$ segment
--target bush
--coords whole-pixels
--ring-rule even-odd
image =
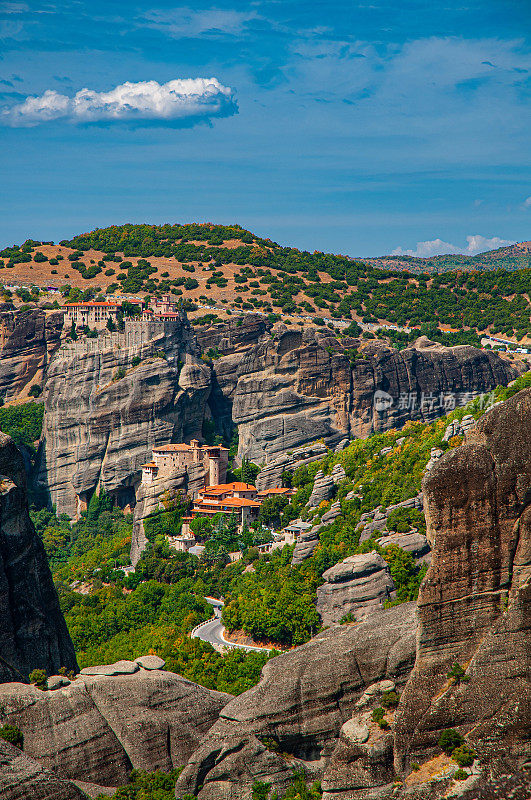
[[[446,755],[450,756],[456,748],[458,748],[464,743],[464,739],[459,732],[453,729],[447,729],[442,732],[437,743]]]
[[[20,749],[23,749],[23,744],[24,738],[22,733],[18,727],[6,724],[0,727],[0,738],[12,744]]]
[[[451,680],[453,683],[458,685],[462,682],[467,682],[470,680],[470,676],[467,676],[464,668],[457,663],[454,663],[453,667],[447,674],[447,678]]]
[[[378,707],[373,710],[372,715],[372,720],[377,723],[380,724],[380,723],[383,719],[385,715],[385,709],[381,707]]]
[[[399,702],[399,696],[396,691],[391,690],[383,693],[381,700],[382,706],[386,709],[394,709],[398,706]]]
[[[472,765],[475,757],[475,753],[465,742],[463,744],[456,748],[451,752],[451,756],[454,761],[461,767],[468,767]]]
[[[458,781],[465,780],[469,777],[469,774],[464,770],[460,768],[452,775],[453,779]]]
[[[42,387],[39,385],[35,384],[30,388],[29,395],[32,397],[38,397],[42,392]]]
[[[352,612],[348,612],[347,614],[342,617],[339,621],[339,624],[343,625],[352,623],[356,621],[356,617],[355,616]]]
[[[42,690],[47,690],[47,674],[45,670],[41,669],[34,669],[29,675],[29,679],[30,683],[35,685],[38,688]]]

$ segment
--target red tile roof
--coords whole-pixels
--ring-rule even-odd
[[[209,494],[220,494],[241,491],[257,491],[255,486],[246,483],[238,482],[232,482],[234,483],[215,485],[209,486],[204,489],[202,493]]]
[[[121,303],[107,302],[94,302],[88,301],[84,303],[66,303],[65,307],[69,308],[74,307],[86,307],[90,308],[97,307],[110,307],[117,308]]]

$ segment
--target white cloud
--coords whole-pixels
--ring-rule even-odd
[[[416,250],[408,249],[404,250],[400,247],[395,248],[390,255],[405,255],[424,258],[445,254],[456,254],[473,255],[490,250],[495,249],[514,244],[514,241],[503,239],[499,237],[485,237],[481,235],[470,235],[466,237],[467,243],[465,246],[459,247],[453,244],[446,242],[439,238],[429,241],[417,242],[417,246]]]
[[[21,103],[3,111],[0,116],[0,121],[11,126],[30,126],[56,119],[67,119],[80,122],[104,120],[129,120],[204,121],[214,117],[230,116],[238,111],[233,90],[220,84],[216,78],[173,79],[162,85],[153,80],[134,83],[126,82],[107,92],[98,92],[84,87],[71,98],[52,90],[46,90],[40,97],[29,97]]]
[[[165,10],[154,9],[146,12],[140,21],[143,26],[159,30],[174,38],[193,38],[201,36],[238,35],[244,31],[246,23],[259,16],[255,11],[242,12],[229,9],[212,8],[200,10],[195,10],[189,7],[180,7],[175,9]]]
[[[522,205],[522,208],[527,209],[527,208],[531,208],[531,195],[524,200],[524,201]]]
[[[467,246],[464,252],[467,254],[472,255],[482,252],[503,247],[514,244],[514,240],[506,240],[499,237],[495,237],[487,238],[480,235],[466,236],[467,242]]]

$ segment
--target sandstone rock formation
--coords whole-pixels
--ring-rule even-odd
[[[185,317],[178,323],[126,322],[125,333],[102,334],[96,339],[80,339],[75,342],[65,342],[57,352],[48,369],[45,393],[44,444],[39,480],[59,510],[73,517],[85,508],[92,493],[99,487],[115,495],[120,506],[133,505],[140,476],[140,465],[150,459],[152,446],[199,437],[211,383],[210,369],[199,357],[199,349]]]
[[[132,767],[149,771],[161,770],[168,771],[185,763],[231,697],[194,684],[178,675],[155,668],[148,661],[148,668],[141,667],[142,659],[101,668],[99,675],[78,675],[68,686],[49,691],[18,683],[3,684],[2,692],[3,721],[18,727],[24,735],[24,753],[39,762],[41,766],[69,779],[109,787],[126,783]],[[0,787],[3,772],[0,760]]]
[[[360,537],[361,543],[367,540],[376,532],[387,532],[387,519],[390,513],[398,509],[415,509],[419,511],[423,509],[423,496],[421,491],[417,496],[386,507],[380,506],[372,511],[366,512],[361,515],[360,522],[363,526]]]
[[[0,797],[4,800],[86,800],[86,794],[71,782],[55,774],[17,748],[0,739]]]
[[[299,331],[280,326],[274,337],[263,336],[254,344],[239,352],[215,360],[214,369],[219,390],[232,408],[232,419],[239,427],[239,455],[248,457],[256,463],[268,463],[282,454],[322,438],[332,448],[345,438],[365,437],[374,432],[400,427],[409,419],[433,420],[447,411],[438,400],[439,395],[479,394],[516,378],[519,369],[495,353],[464,346],[449,348],[422,339],[399,353],[378,340],[365,343],[346,337],[340,342],[326,331],[309,328]],[[374,399],[376,391],[383,391],[393,402],[376,407]],[[351,354],[353,347],[362,356],[351,361],[347,349]],[[406,403],[401,403],[400,396],[409,398]]]
[[[345,616],[351,613],[358,619],[381,609],[385,601],[393,599],[395,595],[395,587],[386,562],[375,550],[369,553],[350,556],[324,572],[322,578],[326,581],[317,590],[317,610],[324,625],[336,624]]]
[[[311,494],[307,504],[308,507],[313,508],[318,507],[321,502],[325,502],[331,499],[335,491],[336,483],[331,475],[326,475],[319,469],[315,477]]]
[[[417,532],[411,532],[402,534],[394,533],[377,540],[377,544],[383,548],[391,545],[395,545],[410,553],[419,563],[431,563],[431,549],[426,536]]]
[[[0,682],[27,679],[29,672],[36,668],[46,669],[51,674],[62,668],[77,669],[74,649],[64,621],[42,543],[36,533],[28,513],[23,457],[8,436],[0,433]]]
[[[303,563],[306,559],[310,558],[319,543],[319,534],[320,526],[316,525],[307,531],[303,532],[297,537],[292,558],[292,565],[297,566]]]
[[[259,490],[265,490],[280,485],[282,473],[286,470],[292,472],[299,468],[315,461],[323,459],[328,454],[328,448],[322,442],[314,442],[303,447],[293,451],[288,451],[272,458],[261,470],[257,478],[256,485]]]
[[[400,703],[396,733],[395,760],[398,770],[433,756],[441,730],[452,727],[460,731],[478,754],[486,785],[504,775],[521,775],[529,789],[531,706],[531,588],[531,516],[529,507],[531,479],[531,390],[525,390],[485,414],[467,434],[467,443],[446,453],[424,479],[428,533],[433,552],[433,561],[420,590],[418,605],[420,623],[416,666]],[[447,674],[455,662],[466,669],[467,682],[448,681]]]
[[[46,368],[53,354],[60,344],[60,337],[63,324],[63,314],[59,311],[46,312],[39,308],[32,308],[25,311],[11,311],[1,310],[0,315],[0,394],[6,401],[29,398],[28,393],[32,385],[43,385]]]
[[[198,794],[199,800],[248,800],[251,796],[251,785],[255,779],[268,781],[281,790],[289,784],[294,766],[301,763],[310,775],[319,776],[336,743],[341,726],[355,711],[356,703],[367,687],[380,680],[391,679],[402,687],[412,666],[415,646],[415,604],[411,603],[382,612],[365,623],[326,630],[307,644],[279,656],[266,664],[259,684],[230,702],[222,711],[218,722],[213,726],[189,761],[177,783],[176,796],[181,797],[187,793]],[[278,753],[290,754],[287,759]]]
[[[144,529],[144,519],[158,510],[163,509],[165,499],[171,497],[177,492],[193,497],[197,496],[198,491],[204,487],[205,469],[203,464],[198,463],[178,469],[166,476],[158,477],[150,484],[140,484],[136,491],[136,502],[133,517],[133,526],[130,556],[134,567],[137,563],[148,542]]]

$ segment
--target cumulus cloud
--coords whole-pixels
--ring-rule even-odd
[[[233,90],[220,84],[216,78],[174,79],[163,84],[154,81],[145,81],[136,83],[126,82],[107,92],[99,92],[83,87],[72,98],[49,88],[39,97],[28,97],[21,103],[3,111],[0,116],[2,123],[14,126],[32,126],[52,120],[66,119],[78,122],[105,121],[156,120],[170,122],[193,123],[231,115],[237,113],[237,106]]]
[[[499,237],[486,237],[477,234],[475,235],[470,235],[466,237],[467,245],[460,247],[439,238],[428,241],[417,242],[417,246],[415,250],[411,249],[403,249],[399,247],[392,251],[391,255],[405,255],[423,258],[446,254],[456,254],[473,255],[490,250],[495,249],[514,244],[513,240],[506,240]]]

